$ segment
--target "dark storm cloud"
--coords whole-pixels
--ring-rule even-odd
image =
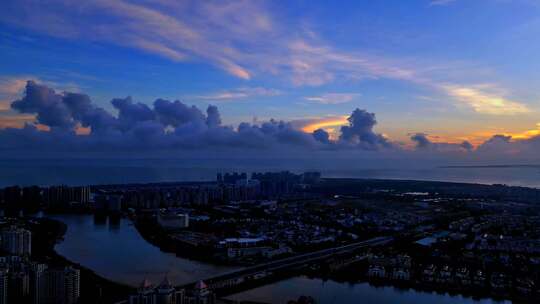
[[[157,99],[154,103],[154,110],[157,115],[158,119],[165,125],[176,127],[183,124],[196,121],[202,121],[205,119],[204,115],[197,107],[193,106],[189,107],[180,101],[177,100],[173,102],[167,100],[161,99]],[[216,110],[217,113],[217,107]]]
[[[42,85],[39,85],[32,81],[28,81],[26,88],[26,93],[23,99],[17,100],[12,103],[11,107],[21,113],[37,114],[36,118],[38,123],[49,126],[52,128],[70,128],[75,125],[70,112],[66,105],[64,104],[62,95],[56,94],[54,90]]]
[[[449,152],[453,153],[460,152],[469,152],[473,150],[473,146],[469,141],[464,141],[458,144],[456,143],[433,142],[429,139],[427,134],[423,133],[416,133],[411,135],[410,139],[416,144],[415,148],[420,151],[439,152]]]
[[[151,149],[224,147],[235,148],[273,148],[279,146],[311,147],[319,144],[312,135],[295,129],[290,123],[273,120],[258,125],[243,123],[236,130],[229,126],[223,126],[220,113],[216,106],[209,106],[205,113],[195,106],[189,106],[177,100],[173,102],[158,98],[151,107],[145,104],[133,101],[131,97],[112,99],[111,104],[118,111],[118,115],[114,116],[102,108],[95,106],[88,95],[67,92],[60,94],[45,86],[29,81],[26,86],[25,94],[23,98],[12,103],[12,108],[22,113],[36,114],[36,123],[50,127],[50,131],[40,131],[33,125],[27,125],[21,129],[8,129],[0,130],[0,138],[5,144],[2,148],[31,147],[39,147],[43,149],[65,149],[116,150],[125,148]],[[76,135],[77,127],[87,127],[91,129],[89,135]]]
[[[428,139],[426,134],[422,133],[415,133],[417,134],[413,134],[410,138],[412,141],[416,143],[416,148],[424,148],[428,147],[431,143],[432,142]]]
[[[349,125],[341,127],[341,132],[340,139],[342,142],[356,144],[368,148],[389,147],[391,145],[385,137],[372,131],[377,122],[374,113],[370,113],[365,110],[363,110],[356,108],[352,113],[348,119]]]
[[[304,132],[289,122],[274,119],[257,124],[242,122],[236,127],[224,125],[218,108],[211,105],[204,111],[195,106],[189,106],[181,102],[158,99],[151,105],[133,101],[131,97],[112,99],[111,104],[118,111],[116,116],[93,103],[88,95],[68,92],[59,93],[43,85],[28,81],[23,98],[12,102],[12,108],[18,112],[36,115],[35,123],[26,125],[21,129],[10,128],[0,129],[0,152],[16,154],[21,151],[97,152],[112,153],[139,151],[168,151],[191,150],[197,153],[229,150],[242,151],[257,149],[258,153],[268,152],[280,155],[297,152],[301,153],[318,151],[347,154],[364,152],[370,154],[412,157],[420,154],[422,158],[455,155],[477,157],[490,157],[523,155],[535,157],[540,146],[540,137],[523,140],[513,140],[510,136],[496,135],[475,149],[469,142],[455,143],[432,142],[425,133],[416,133],[410,137],[417,149],[410,150],[374,131],[377,121],[374,113],[355,108],[348,119],[348,125],[341,127],[337,140],[332,140],[326,130],[318,129],[311,133]],[[77,134],[80,127],[89,128],[89,135]],[[40,125],[48,126],[46,131]]]
[[[467,151],[471,151],[475,148],[474,147],[471,143],[467,141],[463,141],[460,145],[461,147]]]
[[[209,127],[216,127],[221,125],[222,121],[221,122],[221,117],[218,109],[216,106],[210,105],[207,109],[207,117],[206,122]]]
[[[329,133],[327,132],[323,129],[318,129],[313,132],[313,137],[319,142],[324,143],[326,144],[330,142]]]

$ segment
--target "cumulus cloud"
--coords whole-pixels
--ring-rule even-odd
[[[8,128],[0,131],[0,138],[4,139],[0,148],[26,147],[39,145],[44,149],[88,149],[97,150],[126,149],[134,147],[149,149],[172,149],[222,147],[247,148],[272,148],[279,145],[288,145],[302,147],[310,147],[320,144],[312,135],[297,129],[287,122],[272,120],[259,125],[243,123],[237,129],[222,125],[221,116],[217,107],[210,104],[205,112],[194,106],[189,106],[177,100],[171,101],[157,98],[152,107],[146,104],[133,101],[131,97],[112,99],[111,103],[118,114],[115,116],[94,104],[86,94],[65,92],[59,93],[48,87],[29,80],[22,98],[12,102],[11,107],[16,111],[30,115],[35,115],[35,124],[27,124],[21,129]],[[81,135],[76,133],[78,127],[89,128],[89,134]],[[49,127],[49,131],[42,131],[37,128],[37,124]]]
[[[411,140],[416,143],[416,147],[419,148],[425,148],[431,145],[431,141],[428,139],[426,134],[422,133],[416,133],[411,136]]]
[[[318,129],[313,132],[313,137],[318,141],[324,143],[329,143],[330,141],[329,133],[323,129]]]
[[[12,101],[12,109],[34,119],[32,123],[27,123],[21,128],[15,128],[4,118],[0,118],[0,153],[20,153],[26,151],[76,153],[81,156],[88,152],[100,152],[112,154],[130,152],[181,151],[195,153],[226,151],[269,153],[282,156],[291,153],[340,153],[374,153],[388,156],[409,158],[414,157],[459,156],[468,155],[477,159],[526,157],[537,159],[537,152],[540,147],[540,136],[533,136],[523,139],[505,135],[496,135],[475,148],[468,142],[452,143],[434,141],[425,133],[411,134],[411,141],[417,145],[413,150],[392,141],[375,130],[377,123],[375,114],[361,109],[355,109],[350,116],[338,119],[341,127],[336,135],[324,128],[324,121],[320,120],[321,127],[306,131],[299,123],[272,119],[261,123],[240,123],[237,127],[224,125],[218,107],[210,104],[204,111],[194,106],[189,106],[178,100],[173,101],[158,99],[151,105],[134,101],[131,97],[113,99],[111,103],[116,111],[114,115],[93,103],[90,97],[82,93],[58,92],[44,85],[28,80],[22,98]],[[80,128],[86,128],[86,134],[81,134]],[[329,123],[335,127],[336,121]]]
[[[15,110],[19,111],[20,113],[33,114],[37,114],[37,122],[41,124],[56,128],[68,129],[74,126],[74,122],[71,114],[61,95],[55,93],[55,91],[43,85],[39,85],[32,81],[29,81],[26,87],[26,93],[24,98],[14,101],[11,106]]]
[[[341,127],[340,141],[371,148],[384,147],[389,147],[391,144],[385,137],[380,134],[375,133],[373,129],[377,122],[374,113],[370,113],[365,110],[361,110],[357,108],[352,113],[347,120],[348,120],[349,124]]]
[[[427,134],[423,133],[416,133],[411,135],[410,139],[415,143],[415,148],[420,151],[441,152],[451,153],[470,152],[475,148],[470,142],[466,141],[459,143],[435,142],[432,141]]]

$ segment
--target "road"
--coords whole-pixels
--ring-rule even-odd
[[[219,288],[226,287],[244,282],[247,277],[251,277],[258,274],[271,271],[282,270],[287,268],[291,269],[303,265],[330,258],[334,256],[352,252],[357,249],[375,246],[385,245],[395,239],[392,237],[377,237],[371,239],[337,247],[325,249],[286,258],[252,266],[213,277],[209,278],[203,279],[210,287]],[[179,287],[180,288],[189,288],[195,285],[196,281]]]

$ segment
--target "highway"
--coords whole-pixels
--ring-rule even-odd
[[[281,270],[288,268],[290,269],[307,264],[322,260],[325,260],[333,256],[348,253],[361,248],[384,245],[394,240],[394,237],[377,237],[370,239],[337,247],[320,250],[277,260],[252,266],[238,270],[218,275],[218,276],[202,279],[211,288],[221,288],[239,284],[245,281],[246,278],[265,272]],[[195,285],[196,282],[192,282],[178,287],[181,288],[189,288]]]

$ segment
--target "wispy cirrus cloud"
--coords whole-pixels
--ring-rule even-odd
[[[528,108],[521,102],[504,98],[477,88],[473,84],[457,85],[461,80],[459,76],[449,76],[441,70],[440,64],[427,65],[424,59],[408,59],[394,58],[361,50],[342,49],[318,37],[315,32],[307,30],[296,21],[283,20],[273,12],[269,3],[260,1],[223,1],[213,2],[161,0],[156,2],[120,0],[116,1],[98,0],[81,2],[61,0],[50,3],[22,0],[18,1],[6,0],[0,13],[0,21],[57,37],[86,40],[114,44],[137,49],[178,62],[188,61],[212,65],[237,78],[248,80],[261,75],[277,77],[298,86],[320,86],[337,80],[389,79],[409,82],[416,85],[442,91],[458,103],[467,102],[475,112],[494,115],[528,113]],[[231,100],[257,96],[257,92],[237,91],[233,90],[200,97],[204,99],[221,100]],[[431,5],[449,4],[452,0],[432,0]],[[333,96],[334,102],[346,102],[347,96]],[[330,96],[323,96],[318,101],[332,103]],[[446,62],[445,66],[455,66]],[[467,74],[471,71],[461,71]]]
[[[470,87],[466,86],[447,85],[443,87],[449,95],[469,105],[475,112],[484,114],[497,115],[514,115],[532,112],[525,104],[505,98],[502,94],[502,92],[495,92],[500,90],[498,90],[492,86],[484,85],[474,86]]]
[[[192,97],[198,99],[214,101],[229,101],[249,98],[258,97],[262,97],[277,96],[283,93],[279,90],[270,88],[258,87],[244,87],[230,90],[226,90],[208,94],[206,95],[199,95]]]
[[[457,0],[431,0],[429,4],[429,6],[441,6],[448,5],[456,1]]]
[[[340,104],[347,103],[352,101],[360,95],[359,93],[326,93],[321,95],[315,96],[311,96],[305,97],[305,99],[311,102],[315,103],[332,105],[333,104]]]

